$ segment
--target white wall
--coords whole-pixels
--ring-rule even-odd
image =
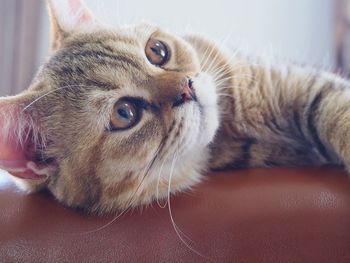
[[[174,0],[170,1],[160,0],[150,0],[146,1],[138,0],[86,0],[89,7],[104,21],[114,25],[132,23],[142,19],[151,21],[165,28],[178,32],[199,32],[217,40],[223,39],[230,35],[230,43],[239,43],[255,51],[266,51],[301,62],[316,64],[329,65],[332,60],[332,45],[333,41],[332,24],[332,0],[210,0],[206,1]],[[46,46],[47,27],[43,28],[42,57]]]

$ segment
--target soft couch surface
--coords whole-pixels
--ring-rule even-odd
[[[350,179],[340,168],[321,167],[315,168],[251,169],[209,174],[206,180],[192,191],[176,195],[171,200],[171,210],[178,231],[187,247],[177,235],[171,222],[168,207],[162,208],[156,203],[147,208],[134,210],[113,221],[113,216],[102,218],[87,215],[60,205],[47,193],[34,194],[27,196],[20,192],[4,175],[0,175],[0,262],[240,262],[318,262],[350,262]]]

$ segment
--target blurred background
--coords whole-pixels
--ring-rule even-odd
[[[275,54],[280,57],[317,66],[330,67],[337,71],[346,73],[350,63],[350,36],[349,32],[350,0],[227,0],[203,1],[175,0],[171,1],[159,0],[142,1],[138,0],[86,0],[87,4],[102,21],[114,25],[134,23],[143,20],[150,21],[174,32],[195,32],[200,33],[220,42],[227,38],[227,46],[238,45],[254,53]],[[49,22],[43,0],[0,0],[0,96],[18,93],[27,87],[41,63],[46,59],[49,31]]]

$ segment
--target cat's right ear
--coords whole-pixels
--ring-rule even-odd
[[[92,12],[88,9],[82,0],[46,0],[49,14],[51,27],[50,32],[51,37],[49,50],[51,52],[56,50],[60,47],[63,40],[68,36],[73,33],[77,31],[86,31],[91,30],[98,24],[97,19],[93,16]]]

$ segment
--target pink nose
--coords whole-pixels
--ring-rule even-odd
[[[185,103],[185,102],[195,100],[195,96],[194,91],[192,86],[193,82],[191,79],[186,77],[182,82],[181,87],[181,93],[176,97],[174,102],[173,105],[174,107],[179,106]]]
[[[193,80],[190,79],[186,80],[186,84],[183,87],[182,95],[181,95],[184,100],[186,101],[193,100],[193,97],[194,93],[193,95],[192,81]]]

